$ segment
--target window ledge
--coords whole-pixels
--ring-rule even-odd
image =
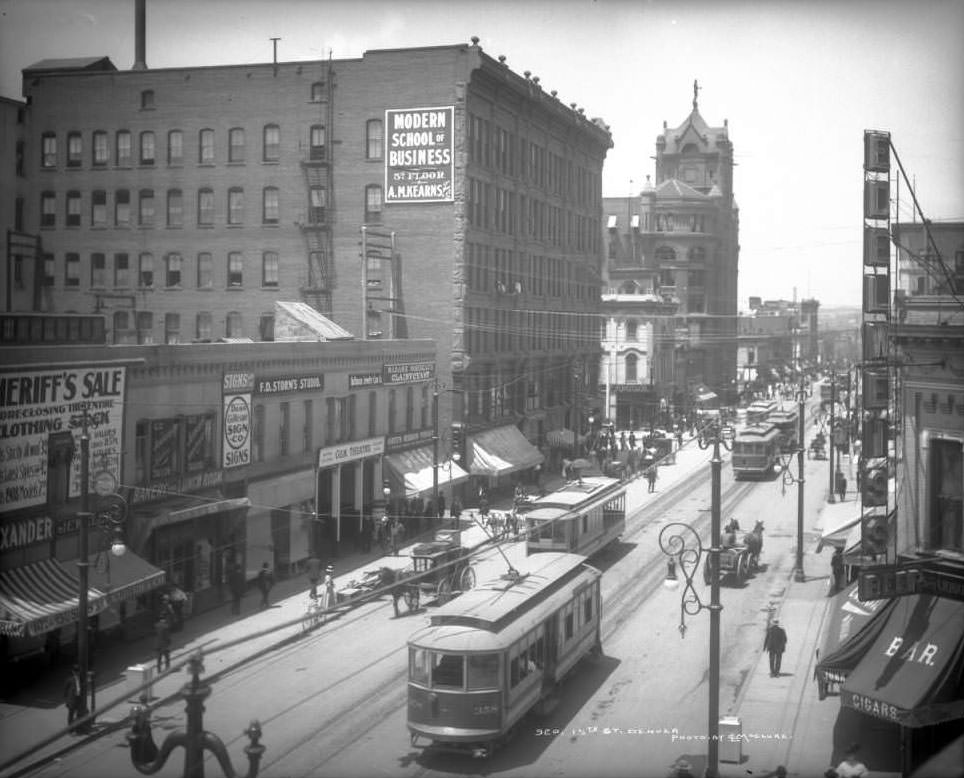
[[[225,291],[230,292],[244,292],[244,287],[240,285],[238,286],[229,286],[225,288]]]
[[[227,164],[229,167],[233,167],[244,166],[246,163],[246,161],[242,160],[238,161],[228,161]]]

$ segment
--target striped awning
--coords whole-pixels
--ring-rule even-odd
[[[79,579],[56,559],[47,559],[3,572],[0,576],[0,633],[13,636],[39,635],[78,620]],[[97,589],[88,587],[88,615],[95,615],[107,608],[107,598]]]

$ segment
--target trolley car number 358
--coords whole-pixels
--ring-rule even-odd
[[[473,706],[472,713],[477,716],[493,714],[497,712],[498,710],[497,706],[492,704],[478,704]]]

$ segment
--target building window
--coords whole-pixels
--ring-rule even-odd
[[[142,90],[140,98],[140,105],[141,109],[148,110],[155,108],[155,94],[153,90]]]
[[[277,252],[269,251],[263,253],[262,268],[262,287],[277,288],[279,285],[279,256]]]
[[[415,411],[414,394],[414,388],[410,386],[406,388],[405,431],[412,431],[414,428],[414,415]]]
[[[225,328],[226,337],[231,338],[238,338],[243,337],[242,320],[241,313],[234,311],[227,313],[226,322],[226,330]]]
[[[130,167],[132,163],[132,136],[130,132],[125,130],[121,130],[116,133],[115,140],[116,165],[120,167]]]
[[[626,322],[626,341],[637,341],[637,322],[632,320]]]
[[[312,160],[324,160],[326,153],[326,128],[321,125],[315,125],[310,128],[309,135],[309,158]]]
[[[663,245],[657,248],[655,252],[655,258],[658,263],[668,262],[672,262],[676,260],[676,254],[675,250],[668,246]]]
[[[304,420],[303,427],[303,444],[302,449],[304,453],[310,453],[313,449],[313,402],[311,399],[303,400],[303,416]]]
[[[266,187],[263,191],[263,223],[268,224],[278,224],[280,216],[279,191],[277,187]]]
[[[264,462],[265,408],[263,404],[254,405],[254,410],[252,424],[252,458],[254,462]]]
[[[80,255],[72,252],[65,255],[65,268],[64,285],[68,288],[75,288],[80,286]]]
[[[130,287],[131,282],[129,254],[125,253],[114,253],[114,287],[125,288]]]
[[[180,326],[180,315],[177,313],[167,313],[165,316],[165,344],[176,344],[180,342],[179,336]]]
[[[262,314],[259,320],[259,328],[260,340],[269,342],[274,340],[274,314]]]
[[[209,289],[213,287],[213,262],[212,255],[206,252],[198,253],[197,262],[197,288],[202,289]]]
[[[263,161],[278,161],[280,157],[280,126],[272,124],[264,126],[263,135]]]
[[[181,286],[182,270],[182,258],[180,254],[172,252],[166,256],[166,267],[165,286],[169,288]]]
[[[214,141],[214,131],[211,129],[202,129],[199,133],[199,155],[198,160],[200,164],[213,164],[215,160]]]
[[[367,120],[366,127],[366,159],[381,159],[383,155],[383,122],[379,119]]]
[[[154,194],[153,190],[147,189],[139,191],[139,210],[138,221],[140,226],[145,227],[153,226],[154,222]]]
[[[14,204],[14,229],[18,231],[24,231],[24,223],[25,201],[23,197],[16,197]]]
[[[244,209],[244,204],[243,189],[236,187],[229,189],[228,198],[228,224],[233,225],[239,225],[243,223]]]
[[[312,102],[318,102],[322,101],[325,95],[325,86],[323,82],[314,82],[311,86],[311,96],[310,98]]]
[[[393,433],[397,431],[397,390],[392,388],[389,392],[388,417],[388,432]]]
[[[322,187],[315,186],[310,188],[309,195],[309,204],[308,223],[314,225],[323,224],[325,220],[326,194],[326,190]]]
[[[382,187],[379,185],[367,185],[365,188],[365,222],[380,222],[382,214]]]
[[[56,224],[56,200],[54,192],[43,192],[41,196],[41,218],[40,223],[41,227],[54,227]]]
[[[198,214],[197,216],[198,226],[212,226],[214,221],[214,192],[210,189],[200,189],[198,195]]]
[[[154,284],[154,262],[152,253],[143,253],[139,256],[138,279],[137,286],[144,288],[152,288]]]
[[[105,253],[91,253],[90,283],[91,287],[99,288],[103,288],[107,286],[107,277],[106,258]]]
[[[126,227],[130,226],[130,191],[125,189],[115,191],[115,227]]]
[[[625,358],[625,381],[628,383],[638,381],[638,357],[634,354],[628,354]]]
[[[55,285],[55,274],[56,270],[55,263],[55,256],[51,253],[45,253],[43,256],[43,286],[47,287],[51,287]]]
[[[91,225],[94,227],[106,227],[107,223],[107,201],[106,192],[102,190],[96,190],[92,192],[91,209]]]
[[[80,132],[72,132],[67,134],[67,167],[80,167],[82,163],[82,155],[83,151],[82,138]]]
[[[153,344],[154,340],[153,331],[153,313],[146,311],[138,311],[136,315],[137,344]]]
[[[928,544],[930,548],[961,553],[964,549],[964,513],[962,509],[962,486],[964,482],[964,461],[962,457],[962,442],[958,440],[932,437],[930,442],[928,478],[930,482],[928,491],[929,501],[926,512]]]
[[[243,128],[233,128],[229,130],[229,162],[234,163],[239,163],[244,161],[245,155],[245,136]]]
[[[290,402],[281,402],[279,407],[280,413],[280,426],[279,447],[281,456],[288,456],[290,452]]]
[[[243,284],[243,256],[241,252],[231,252],[228,254],[227,277],[227,286],[230,288],[240,288]]]
[[[57,167],[57,139],[55,133],[44,133],[42,137],[42,142],[41,146],[42,150],[41,163],[41,167],[49,169]]]
[[[66,226],[71,227],[79,227],[81,224],[81,196],[79,191],[68,191],[66,197]]]
[[[212,317],[210,312],[199,312],[196,317],[196,339],[203,341],[210,341],[212,337]]]
[[[140,134],[140,165],[153,165],[155,162],[155,136],[153,131],[145,131]]]
[[[183,196],[181,190],[177,189],[168,190],[167,197],[167,226],[171,228],[179,228],[183,226]]]
[[[179,130],[173,130],[168,133],[168,165],[183,165],[183,132]]]
[[[92,164],[96,167],[102,167],[107,165],[109,161],[109,141],[107,132],[103,131],[94,131],[92,138]]]
[[[368,434],[371,438],[376,435],[377,425],[377,392],[371,390],[368,394]]]

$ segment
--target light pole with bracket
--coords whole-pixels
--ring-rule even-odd
[[[806,401],[813,393],[805,386],[805,380],[802,376],[797,390],[798,412],[798,437],[797,444],[794,450],[781,455],[779,472],[782,477],[782,494],[784,494],[788,485],[797,483],[797,537],[794,576],[795,581],[802,582],[806,580],[803,561],[804,487],[805,482],[804,467],[805,443],[804,444]],[[794,452],[797,457],[797,477],[793,476],[789,469]]]

